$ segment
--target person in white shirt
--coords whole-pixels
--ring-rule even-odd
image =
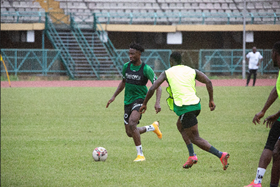
[[[248,85],[250,81],[252,73],[254,76],[253,82],[253,86],[255,86],[257,72],[259,64],[262,62],[263,58],[263,57],[260,53],[259,51],[258,53],[256,47],[253,47],[252,50],[252,52],[249,52],[246,56],[246,60],[248,64],[249,61],[249,74],[248,74],[246,86],[248,86]]]

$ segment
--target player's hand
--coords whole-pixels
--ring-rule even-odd
[[[111,103],[115,100],[115,97],[112,97],[107,103],[106,107],[107,109],[110,104]]]
[[[147,108],[147,106],[146,105],[142,105],[139,110],[139,111],[141,114],[145,113],[145,112]]]
[[[256,121],[259,125],[260,122],[260,119],[264,116],[264,112],[260,111],[259,113],[255,114],[255,115],[252,122],[256,125]]]
[[[278,119],[278,116],[276,115],[272,115],[268,117],[264,120],[263,124],[266,124],[266,128],[267,127],[271,128],[276,120]]]
[[[210,111],[211,111],[215,110],[216,106],[214,102],[215,101],[209,101],[209,105]]]
[[[161,111],[161,108],[159,104],[155,104],[154,109],[155,107],[156,114]]]

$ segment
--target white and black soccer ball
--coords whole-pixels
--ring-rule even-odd
[[[94,160],[97,161],[106,161],[107,157],[108,157],[108,153],[106,149],[103,147],[96,147],[93,151],[92,155]]]

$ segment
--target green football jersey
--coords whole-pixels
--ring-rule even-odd
[[[133,64],[129,62],[126,63],[124,64],[122,72],[123,78],[126,79],[125,90],[124,101],[124,105],[126,105],[130,104],[137,99],[141,98],[144,99],[145,99],[148,89],[146,85],[147,84],[143,85],[143,81],[141,82],[142,79],[144,78],[150,80],[153,85],[154,82],[157,78],[153,70],[149,65],[146,64],[145,63],[143,68],[141,68],[142,66],[142,64],[138,66],[134,66]],[[126,81],[129,79],[133,79],[131,78],[137,79],[141,76],[145,76],[140,80],[140,78],[139,78],[140,84],[128,83],[132,81]],[[130,63],[130,68],[129,70],[127,69],[129,65],[129,63]],[[143,72],[138,72],[141,71]]]

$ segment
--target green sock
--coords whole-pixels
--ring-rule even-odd
[[[188,144],[187,147],[189,152],[189,156],[194,156],[194,153],[193,144]]]
[[[209,152],[215,155],[220,158],[221,158],[222,154],[222,152],[218,151],[215,147],[211,146]]]

